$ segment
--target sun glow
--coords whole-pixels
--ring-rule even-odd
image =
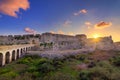
[[[94,34],[93,36],[95,39],[101,36],[98,34]]]

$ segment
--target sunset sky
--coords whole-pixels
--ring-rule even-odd
[[[97,35],[101,37],[104,36],[112,36],[114,41],[120,41],[120,0],[0,0],[0,35],[7,35],[24,34],[28,34],[28,33],[32,34],[48,32],[62,34],[74,35],[77,34],[85,34],[89,37],[94,37],[92,36]]]

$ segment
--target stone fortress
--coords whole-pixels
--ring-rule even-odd
[[[33,34],[20,35],[16,35],[0,36],[0,66],[4,66],[6,64],[10,63],[10,62],[15,60],[21,57],[27,53],[33,52],[31,53],[34,54],[35,54],[37,50],[37,54],[40,54],[44,56],[46,55],[47,56],[52,55],[49,57],[54,57],[62,55],[61,54],[61,53],[65,55],[73,55],[77,54],[81,52],[91,52],[97,49],[98,50],[119,50],[120,52],[120,42],[113,42],[112,37],[110,36],[106,37],[92,38],[86,38],[88,37],[84,34],[81,34],[73,36],[60,34],[55,34],[47,32],[47,33],[33,35]]]
[[[36,44],[34,45],[39,46],[40,50],[53,50],[58,51],[56,50],[61,50],[74,49],[72,50],[86,48],[90,49],[88,48],[96,49],[107,50],[114,49],[115,47],[114,43],[111,36],[104,37],[100,37],[95,39],[96,38],[86,38],[88,37],[84,34],[81,34],[73,36],[60,34],[55,34],[47,32],[46,33],[33,35],[33,34],[20,35],[16,35],[12,36],[13,35],[5,36],[0,36],[0,45],[12,45],[27,44]]]

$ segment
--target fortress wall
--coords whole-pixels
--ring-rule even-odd
[[[94,38],[86,38],[88,37],[84,34],[81,34],[73,36],[60,34],[44,33],[41,36],[40,34],[34,35],[31,34],[27,35],[20,35],[10,36],[12,35],[8,36],[0,36],[0,44],[4,45],[8,44],[12,45],[10,44],[14,45],[17,44],[15,45],[20,44],[28,44],[33,43],[38,45],[42,45],[39,47],[42,49],[48,50],[46,49],[50,50],[49,49],[51,50],[52,49],[58,50],[57,49],[63,50],[64,49],[77,49],[86,48],[91,49],[89,48],[96,49],[106,50],[109,49],[114,49],[115,47],[115,45],[114,44],[111,36],[105,37],[100,37],[96,39]]]
[[[0,36],[0,45],[11,45],[24,44],[30,44],[33,38],[38,42],[38,41],[41,42],[39,40],[41,39],[41,35],[39,34],[34,35],[32,34],[28,34],[24,35],[17,35],[11,36],[13,35],[4,36]]]
[[[59,34],[45,33],[44,32],[41,36],[41,43],[52,43],[50,42],[54,43],[52,48],[58,49],[56,48],[61,49],[78,49],[82,47],[84,43],[85,40],[86,42],[87,37],[86,39],[86,35],[82,35],[72,36]]]
[[[114,43],[115,49],[116,50],[120,51],[120,42],[116,42]]]
[[[91,48],[90,47],[94,49],[107,50],[113,50],[115,47],[112,39],[111,36],[107,36],[109,37],[100,37],[96,39],[92,38],[87,39],[86,46],[87,48]]]

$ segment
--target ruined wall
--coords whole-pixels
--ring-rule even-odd
[[[53,50],[57,50],[60,49],[58,50],[63,49],[61,50],[66,49],[79,49],[83,47],[85,43],[84,40],[85,42],[87,38],[86,35],[82,35],[84,34],[80,35],[72,36],[59,34],[45,33],[44,32],[41,36],[41,42],[40,40],[41,44],[44,44],[42,45],[46,47],[45,48],[50,48],[46,46],[47,43],[49,46],[50,42],[52,45],[51,46],[53,47],[49,47],[52,48]]]
[[[86,48],[90,48],[104,50],[113,50],[115,47],[111,36],[107,36],[109,37],[100,37],[95,39],[93,38],[88,38],[86,44],[87,42],[86,47]]]
[[[13,44],[13,37],[11,36],[0,36],[0,45],[4,45],[8,44],[9,45]]]
[[[32,43],[33,40],[38,43],[39,42],[40,42],[41,35],[39,34],[34,35],[32,34],[28,34],[26,35],[17,35],[11,36],[13,35],[4,36],[0,36],[0,45],[15,45],[24,44],[28,44]]]
[[[120,42],[116,42],[114,43],[115,49],[115,50],[120,51]]]

